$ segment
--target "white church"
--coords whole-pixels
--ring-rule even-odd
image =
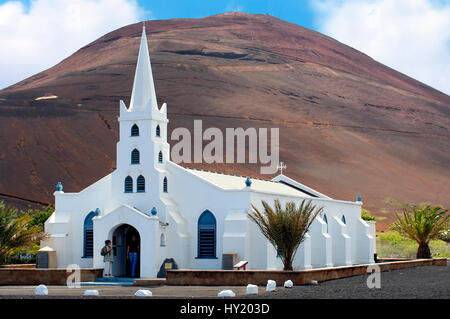
[[[113,276],[127,276],[126,245],[134,234],[140,246],[137,270],[138,277],[155,278],[165,258],[173,258],[180,269],[222,269],[222,253],[237,253],[238,259],[248,261],[247,269],[264,270],[283,270],[283,265],[274,248],[247,216],[252,204],[262,210],[261,199],[272,205],[275,199],[279,199],[282,205],[291,200],[298,205],[304,198],[325,209],[314,221],[304,242],[300,245],[293,264],[295,269],[305,269],[373,263],[375,246],[374,225],[370,225],[361,218],[361,198],[355,202],[335,200],[282,174],[271,180],[251,179],[244,177],[184,168],[169,159],[170,147],[167,141],[167,105],[158,108],[152,73],[145,27],[141,38],[140,49],[129,108],[120,100],[120,139],[117,145],[117,168],[111,173],[78,193],[64,193],[62,184],[58,182],[55,198],[55,211],[45,223],[45,231],[48,235],[41,244],[56,249],[58,269],[75,263],[84,268],[104,268],[103,257],[100,253],[106,239],[112,240],[114,258]]]

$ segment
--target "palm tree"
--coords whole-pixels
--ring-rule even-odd
[[[283,210],[279,200],[274,200],[274,210],[266,201],[261,201],[264,208],[264,213],[262,213],[252,204],[253,213],[248,213],[249,218],[258,226],[262,233],[269,241],[279,253],[284,266],[284,270],[293,270],[292,263],[297,249],[304,239],[306,234],[315,218],[324,208],[317,208],[308,201],[303,200],[298,208],[296,206],[294,202],[287,202]]]
[[[411,239],[415,240],[419,245],[416,256],[418,258],[431,258],[431,254],[429,244],[430,240],[438,238],[440,234],[448,229],[450,215],[446,215],[448,210],[444,210],[441,206],[432,207],[429,205],[425,205],[418,207],[414,206],[404,207],[402,210],[402,214],[395,212],[397,219],[391,226],[392,229]]]
[[[0,265],[4,264],[13,253],[23,248],[24,249],[32,243],[42,239],[43,234],[38,226],[30,226],[33,219],[29,216],[25,215],[18,217],[17,209],[10,206],[6,207],[3,201],[0,201]]]

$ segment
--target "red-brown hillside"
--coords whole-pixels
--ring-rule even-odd
[[[381,218],[378,226],[385,227],[392,217],[382,212],[387,198],[411,202],[428,202],[450,206],[450,97],[375,61],[366,55],[321,34],[270,16],[234,13],[194,19],[147,21],[147,30],[158,101],[168,103],[169,131],[180,126],[192,128],[194,119],[203,119],[204,126],[227,127],[280,127],[281,159],[288,164],[287,175],[338,199],[354,200],[357,193],[361,194],[366,207]],[[65,191],[79,191],[113,170],[115,166],[115,145],[118,139],[118,125],[119,99],[129,103],[142,24],[133,24],[110,33],[81,49],[54,67],[0,91],[0,193],[51,202],[55,184],[62,180]],[[259,177],[259,165],[211,165],[203,164],[196,167]],[[58,98],[35,100],[40,97],[52,95]]]

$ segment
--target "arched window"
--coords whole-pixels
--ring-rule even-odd
[[[131,164],[139,164],[140,162],[140,154],[139,150],[135,149],[133,149],[133,151],[131,153]]]
[[[139,127],[135,124],[134,124],[131,129],[131,136],[139,136]]]
[[[94,235],[93,230],[93,217],[97,216],[99,211],[95,210],[97,211],[91,211],[87,216],[84,221],[84,226],[83,235],[84,239],[83,248],[83,257],[88,258],[92,258],[93,256]]]
[[[324,214],[323,220],[324,220],[327,226],[327,234],[328,232],[328,222],[326,214]]]
[[[137,192],[145,192],[145,179],[141,174],[137,179]]]
[[[159,137],[160,137],[160,127],[161,126],[157,125],[156,130],[156,136]]]
[[[344,215],[342,215],[342,221],[345,225],[346,224],[346,220]]]
[[[161,234],[160,239],[160,246],[165,247],[163,246],[167,246],[166,245],[165,235],[163,234]]]
[[[168,184],[167,177],[164,177],[163,184],[163,192],[166,193],[168,192]]]
[[[158,162],[161,163],[163,162],[163,154],[161,150],[158,155]]]
[[[124,191],[127,193],[132,193],[133,191],[133,180],[131,176],[127,176],[125,179],[124,186]]]
[[[216,220],[213,214],[209,210],[205,210],[201,215],[198,220],[198,258],[216,258]]]

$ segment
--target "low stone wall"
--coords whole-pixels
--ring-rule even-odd
[[[4,265],[0,266],[0,268],[15,268],[13,269],[22,268],[32,269],[36,268],[36,264],[14,264],[10,265]]]
[[[276,280],[277,285],[282,285],[287,279],[292,280],[295,285],[309,284],[312,279],[321,282],[328,280],[367,274],[367,267],[370,265],[356,265],[354,266],[348,266],[295,271],[274,271],[252,270],[241,271],[239,270],[167,270],[166,285],[204,285],[219,286],[223,285],[228,286],[244,286],[250,283],[258,285],[266,285],[268,279]],[[384,271],[421,266],[447,266],[447,258],[441,258],[439,259],[424,259],[372,264],[380,267],[380,271]]]
[[[140,279],[136,279],[133,281],[133,285],[136,286],[150,287],[155,286],[162,286],[166,285],[166,278],[144,278]]]
[[[38,269],[16,268],[0,268],[0,285],[37,285],[41,284],[52,285],[66,285],[67,276],[69,275],[65,269]],[[102,277],[103,269],[93,268],[80,269],[81,273],[81,281],[95,281],[96,277]]]
[[[408,261],[417,260],[414,258],[378,258],[378,263],[392,262],[401,261]]]

